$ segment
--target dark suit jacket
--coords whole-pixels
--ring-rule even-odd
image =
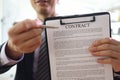
[[[34,56],[33,58],[34,54],[34,51],[33,53],[25,55],[23,60],[17,64],[17,68],[16,73],[15,80],[34,80],[33,77],[33,64]],[[15,66],[13,65],[11,66],[0,66],[0,73],[6,72],[7,71],[13,66]],[[120,80],[120,79],[116,78],[113,79],[116,80]],[[0,50],[1,52],[1,47],[3,46],[0,46]]]
[[[33,57],[34,53],[30,53],[32,54],[28,54],[24,56],[24,59],[17,64],[17,68],[16,73],[15,80],[34,80],[33,77],[33,65],[34,55]],[[11,66],[0,66],[0,73],[3,73],[7,71],[13,66],[15,66],[13,65]],[[2,47],[3,46],[0,46],[0,52]]]

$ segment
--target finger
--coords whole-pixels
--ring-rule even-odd
[[[114,71],[118,72],[116,71],[120,71],[120,60],[115,59],[111,58],[100,58],[102,59],[98,59],[97,62],[103,64],[111,64],[114,70]]]
[[[23,44],[19,45],[19,51],[24,52],[28,52],[26,53],[33,51],[39,46],[40,46],[41,42],[40,36],[39,38],[37,35],[37,37],[28,41]]]
[[[92,52],[100,51],[105,50],[111,50],[116,51],[120,53],[120,46],[109,44],[100,44],[102,45],[93,46],[89,47],[89,51]]]
[[[17,34],[24,32],[30,29],[37,28],[39,27],[34,20],[24,20],[26,21],[19,22],[16,24],[15,24],[13,28],[11,28],[12,31]]]
[[[17,36],[15,36],[14,40],[14,44],[18,45],[25,42],[31,40],[29,39],[33,39],[38,36],[40,37],[42,32],[41,29],[33,29],[29,31],[28,31]]]
[[[40,28],[36,29],[33,29],[24,33],[25,34],[23,34],[18,37],[23,37],[24,38],[24,42],[25,41],[29,40],[38,36],[41,36],[42,32],[42,29]]]
[[[111,42],[111,43],[116,45],[120,44],[120,41],[118,41],[114,39],[110,38]]]
[[[117,47],[109,44],[103,44],[98,46],[93,46],[89,47],[89,50],[93,52],[96,51],[108,50],[109,48],[110,50]]]
[[[97,46],[103,44],[111,44],[116,45],[120,44],[120,42],[115,40],[111,38],[103,38],[105,39],[101,39],[94,41],[96,42],[93,42],[92,46]]]
[[[120,57],[120,54],[119,53],[111,50],[107,50],[103,51],[93,52],[92,55],[97,56],[112,57],[113,58],[120,59],[119,55]]]
[[[98,63],[105,64],[113,64],[111,63],[115,60],[111,58],[98,58],[97,61]]]

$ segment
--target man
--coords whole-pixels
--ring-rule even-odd
[[[8,42],[5,43],[0,46],[0,73],[2,73],[10,69],[13,65],[17,64],[17,68],[15,80],[33,80],[36,78],[35,75],[37,71],[36,68],[37,55],[38,55],[39,48],[41,48],[42,42],[42,36],[43,30],[40,26],[41,21],[43,22],[45,18],[52,17],[56,16],[55,10],[55,6],[58,2],[58,0],[31,0],[31,3],[37,14],[39,20],[30,20],[28,19],[17,23],[8,31],[9,38]],[[89,49],[91,53],[95,56],[107,56],[107,58],[101,59],[98,60],[99,63],[104,64],[110,64],[112,65],[115,72],[119,72],[120,70],[120,42],[117,41],[109,38],[104,38],[106,39],[103,39],[95,41]],[[50,80],[50,78],[44,77],[45,78],[40,78],[40,80]],[[118,78],[114,79],[116,80],[120,79]],[[48,71],[48,75],[50,75],[49,73]],[[43,75],[42,72],[41,75]],[[36,80],[38,80],[37,78]]]

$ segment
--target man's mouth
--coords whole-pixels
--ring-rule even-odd
[[[39,2],[45,3],[49,1],[47,0],[35,0],[35,3],[41,3]]]

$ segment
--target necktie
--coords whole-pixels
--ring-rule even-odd
[[[42,36],[42,42],[40,48],[38,59],[38,64],[36,73],[36,77],[37,79],[35,80],[50,80],[50,74],[49,63],[49,59],[47,49],[47,47],[45,35],[45,29],[43,29]]]

